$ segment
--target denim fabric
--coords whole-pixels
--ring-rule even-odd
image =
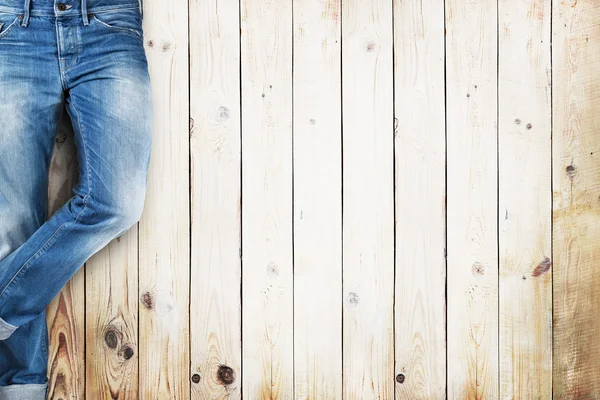
[[[43,400],[50,391],[47,378],[48,342],[45,309],[66,283],[91,256],[128,230],[139,220],[144,206],[151,144],[152,108],[150,80],[146,55],[143,44],[142,11],[138,0],[0,0],[0,400]],[[73,124],[79,165],[78,181],[68,202],[48,219],[46,209],[48,176],[57,125],[65,108]]]

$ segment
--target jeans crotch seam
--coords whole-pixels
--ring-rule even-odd
[[[84,207],[76,217],[75,220],[76,224],[79,220],[79,217],[86,211],[87,207],[86,200],[91,194],[92,190],[91,179],[90,166],[88,156],[87,141],[85,135],[84,129],[81,123],[81,117],[78,110],[76,105],[75,96],[70,95],[72,106],[77,118],[77,124],[82,138],[84,158],[86,167],[86,172],[88,184],[88,193],[84,196],[82,201],[84,205]]]

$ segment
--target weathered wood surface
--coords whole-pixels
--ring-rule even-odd
[[[240,0],[241,65],[242,155],[241,167],[242,181],[241,223],[242,227],[242,280],[241,284],[242,318],[242,398],[293,399],[294,381],[293,322],[294,317],[292,193],[292,0],[266,2],[261,0]]]
[[[600,177],[600,4],[593,0],[553,1],[553,51],[552,55],[553,75],[553,158],[553,248],[554,294],[554,397],[558,399],[600,399]]]
[[[230,398],[241,398],[242,383],[241,368],[241,294],[239,289],[241,281],[241,246],[240,215],[241,201],[240,168],[241,155],[240,120],[240,77],[239,10],[237,1],[223,0],[211,2],[197,0],[189,3],[190,47],[196,50],[190,53],[190,130],[191,252],[190,315],[191,398],[196,400]]]
[[[595,269],[600,263],[600,8],[593,0],[527,0],[435,1],[288,0],[273,2],[227,0],[160,3],[144,0],[144,30],[154,94],[155,127],[146,208],[139,224],[90,258],[48,308],[50,399],[344,399],[472,399],[521,398],[600,399],[600,322],[600,283]],[[73,134],[66,120],[60,127],[50,175],[49,215],[69,199],[77,171]]]
[[[552,321],[551,224],[551,161],[550,2],[513,0],[503,0],[499,2],[498,96],[499,124],[498,151],[499,201],[498,210],[499,232],[499,300],[500,398],[552,398]]]
[[[396,387],[396,399],[441,399],[445,397],[446,382],[445,301],[445,133],[444,62],[444,9],[434,2],[417,2],[396,0],[394,4],[395,127],[396,261],[395,311]]]
[[[293,89],[293,171],[294,193],[293,201],[294,257],[294,399],[331,399],[342,398],[342,339],[340,332],[342,317],[342,212],[342,185],[341,83],[341,1],[316,2],[312,0],[296,0],[294,4],[293,49]]]
[[[385,0],[362,1],[358,0],[342,1],[342,114],[343,134],[342,138],[343,218],[343,272],[342,276],[343,314],[342,326],[343,344],[343,399],[390,399],[394,397],[394,209],[393,73],[393,57],[392,3]]]
[[[138,225],[139,243],[139,278],[138,282],[139,336],[138,352],[139,368],[138,399],[184,399],[190,397],[190,357],[189,326],[190,256],[189,109],[188,89],[189,85],[188,22],[187,1],[180,0],[165,2],[157,0],[144,0],[145,45],[150,66],[150,74],[152,86],[154,123],[152,151],[154,155],[149,172],[145,209]]]
[[[448,399],[498,399],[498,275],[497,218],[497,26],[496,0],[469,2],[458,0],[447,0],[446,5],[446,76],[447,104],[447,277]]]

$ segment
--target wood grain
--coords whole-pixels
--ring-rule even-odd
[[[300,0],[294,2],[294,82],[294,161],[294,309],[295,399],[342,399],[342,394],[342,243],[341,138],[341,31],[341,2],[337,0],[319,2]]]
[[[446,0],[447,139],[447,275],[448,399],[498,399],[498,259],[497,236],[497,28],[496,0],[469,2],[458,0]]]
[[[114,400],[118,399],[137,399],[138,381],[138,240],[137,227],[135,226],[125,233],[111,241],[107,246],[90,257],[86,264],[86,398]]]
[[[343,366],[343,399],[392,399],[394,395],[394,185],[393,62],[392,2],[377,0],[370,2],[351,0],[342,3],[342,105],[343,127]]]
[[[552,302],[551,239],[551,135],[550,2],[511,0],[500,0],[499,5],[499,105],[499,214],[499,249],[500,259],[499,296],[500,398],[552,398]]]
[[[152,152],[144,212],[139,223],[139,392],[139,399],[185,399],[190,397],[189,318],[190,263],[189,144],[189,99],[186,91],[189,86],[188,23],[187,1],[179,0],[166,3],[155,0],[144,0],[145,47],[148,60],[153,96],[153,127]]]
[[[395,309],[396,399],[441,399],[445,397],[446,382],[445,271],[445,159],[444,48],[444,9],[434,2],[420,2],[395,0],[394,5],[395,130],[396,251],[396,268]]]
[[[597,271],[600,261],[600,78],[600,4],[592,0],[553,1],[553,96],[553,196],[554,354],[554,399],[600,399],[600,342],[597,335],[600,330],[600,276]]]
[[[191,398],[199,400],[210,399],[240,399],[242,386],[241,355],[241,267],[241,238],[240,223],[241,193],[240,170],[241,157],[240,112],[239,1],[219,0],[214,2],[190,1],[190,47],[196,50],[190,53],[190,79],[191,235],[191,281],[190,316]]]
[[[292,1],[265,2],[258,0],[241,0],[242,181],[242,275],[243,399],[293,399],[294,381],[293,332],[292,191]]]

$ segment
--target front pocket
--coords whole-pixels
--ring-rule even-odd
[[[142,18],[139,9],[135,8],[128,9],[114,10],[102,12],[90,13],[88,16],[90,20],[95,22],[97,26],[99,26],[111,31],[127,33],[136,37],[141,40],[143,40]]]
[[[16,24],[24,17],[20,14],[6,13],[0,13],[0,39],[7,35]]]

